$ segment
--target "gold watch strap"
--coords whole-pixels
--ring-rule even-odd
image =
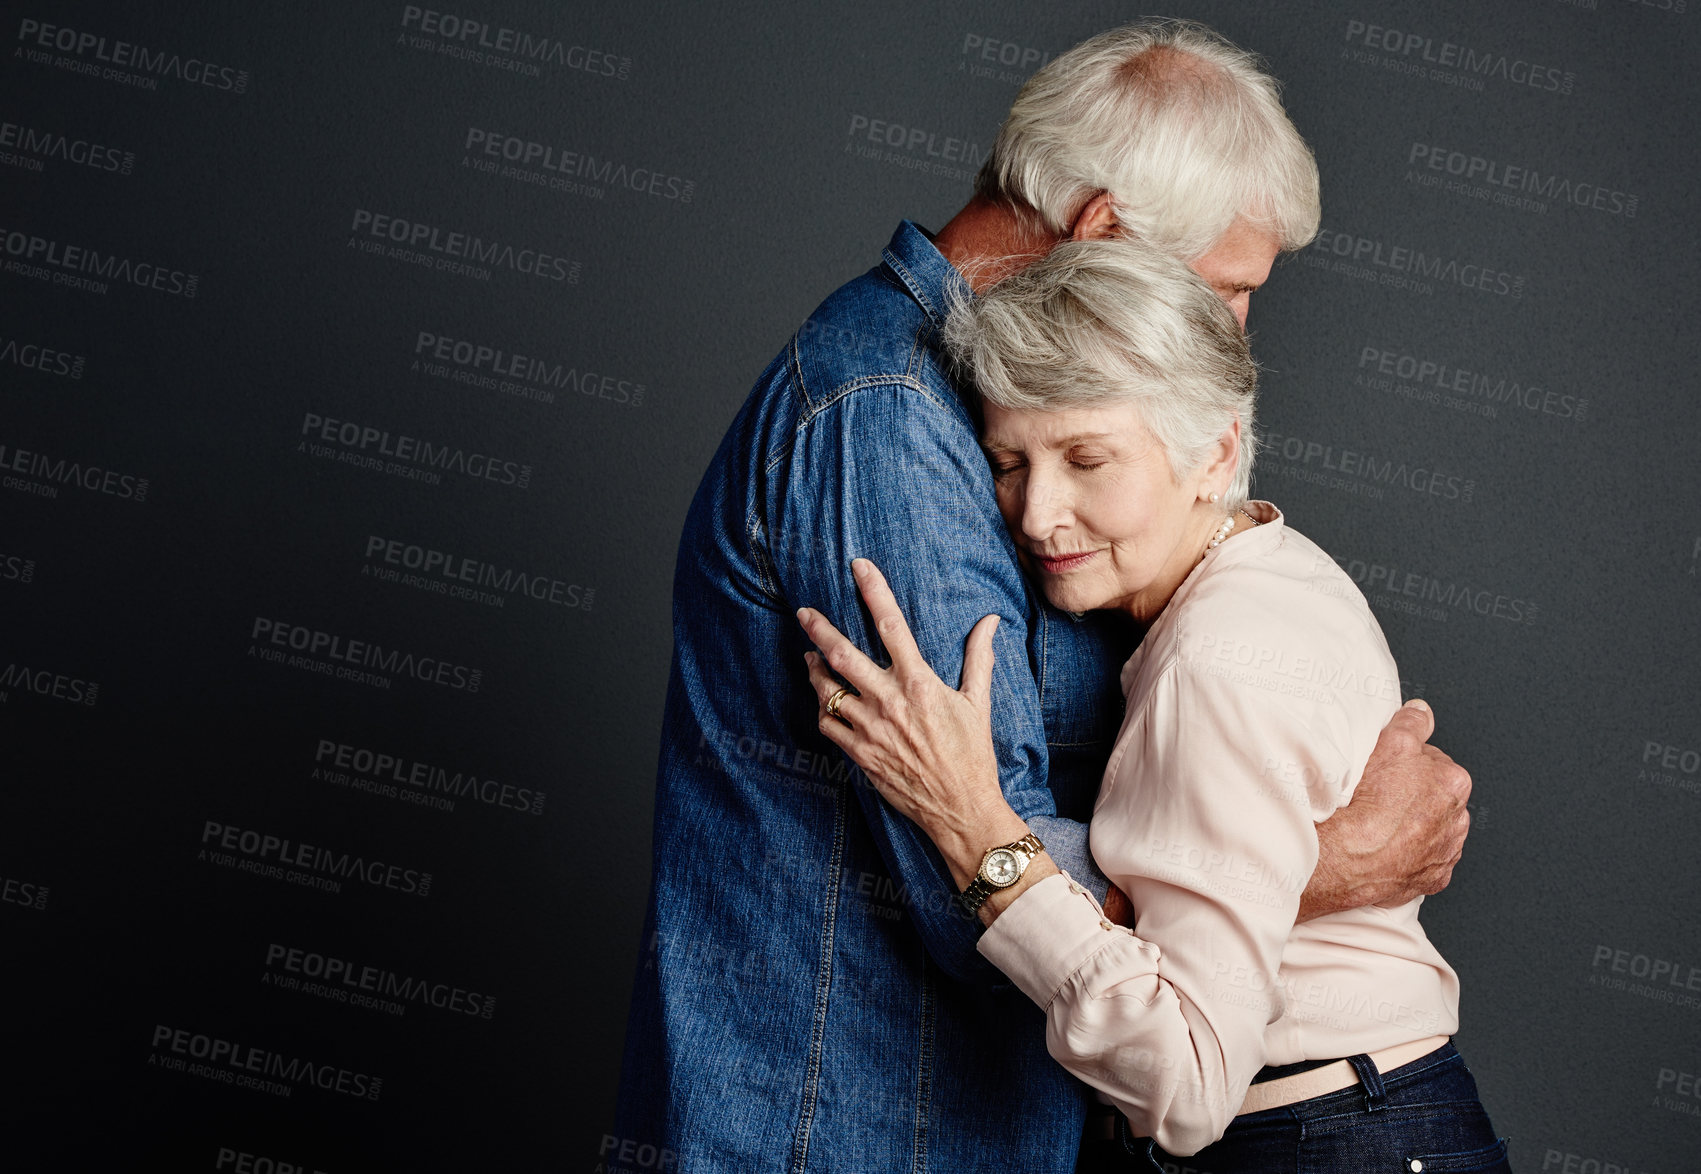
[[[995,846],[983,854],[981,865],[975,877],[961,894],[961,899],[970,916],[976,914],[981,905],[995,892],[1016,882],[1037,854],[1045,849],[1035,833],[1030,832],[1018,840],[1008,844]],[[1017,853],[1022,859],[1022,865],[1017,876],[1005,885],[995,885],[985,877],[984,870],[987,857],[1002,849]]]

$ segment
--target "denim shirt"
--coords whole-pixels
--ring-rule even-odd
[[[629,1023],[610,1166],[712,1172],[1072,1171],[1087,1093],[1046,1055],[1044,1014],[974,949],[982,927],[955,902],[953,880],[925,833],[892,809],[819,730],[795,609],[811,605],[884,664],[849,566],[867,556],[885,573],[928,661],[945,682],[959,684],[965,636],[985,614],[999,613],[991,719],[1004,794],[1064,869],[1102,895],[1106,883],[1087,853],[1086,826],[1123,709],[1117,673],[1135,644],[1129,627],[1103,614],[1078,618],[1052,608],[1025,582],[996,503],[973,412],[944,369],[936,338],[951,297],[968,289],[922,228],[902,222],[877,267],[831,294],[762,374],[722,442],[690,506],[675,568],[674,645],[658,769],[652,886]]]

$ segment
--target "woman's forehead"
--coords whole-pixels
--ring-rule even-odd
[[[1061,448],[1088,441],[1115,442],[1144,441],[1148,436],[1134,404],[1118,404],[1050,410],[1008,409],[985,404],[982,444],[989,449],[1038,447]]]

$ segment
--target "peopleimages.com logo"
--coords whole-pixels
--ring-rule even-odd
[[[449,444],[439,444],[425,438],[310,411],[304,414],[296,450],[308,455],[432,484],[442,484],[443,474],[458,474],[478,483],[487,482],[524,490],[531,484],[532,465]]]
[[[76,380],[84,376],[87,361],[85,356],[65,352],[33,342],[0,336],[0,363]]]
[[[456,800],[465,800],[491,807],[537,816],[545,810],[546,794],[541,790],[505,782],[464,769],[451,770],[404,756],[323,738],[316,745],[312,777],[338,785],[357,785],[357,789],[391,791],[412,797],[423,805],[453,811]]]
[[[14,660],[0,671],[0,699],[5,699],[13,690],[55,700],[92,707],[98,703],[100,683],[81,678],[69,673],[19,663]]]
[[[433,874],[356,852],[340,851],[209,819],[204,822],[198,859],[221,866],[332,893],[340,893],[345,884],[360,884],[422,898],[430,896]]]
[[[312,1088],[362,1099],[379,1100],[384,1081],[379,1077],[294,1055],[165,1024],[155,1024],[148,1064],[170,1071],[186,1072],[222,1083],[287,1097],[300,1088]]]
[[[1402,72],[1474,90],[1483,90],[1485,81],[1491,79],[1518,86],[1569,96],[1575,88],[1575,73],[1553,66],[1530,61],[1520,57],[1350,18],[1345,26],[1346,51],[1370,58],[1380,57],[1383,64]]]
[[[111,469],[100,464],[0,443],[0,473],[9,474],[2,479],[6,487],[48,498],[57,498],[59,486],[81,489],[91,493],[144,503],[151,485],[149,479]]]
[[[172,79],[196,86],[238,94],[245,93],[249,83],[248,71],[120,39],[27,18],[20,19],[17,37],[28,60],[155,91],[160,78]]]
[[[407,4],[402,10],[400,39],[413,48],[534,78],[541,77],[540,65],[549,65],[598,77],[629,80],[632,59],[601,49],[491,23],[484,20]]]
[[[557,390],[570,390],[582,397],[635,407],[643,405],[648,388],[645,383],[599,369],[601,364],[537,358],[500,347],[421,330],[416,337],[413,368],[433,377],[544,403],[555,403]]]
[[[194,299],[197,295],[200,278],[194,273],[96,248],[54,240],[20,230],[0,228],[0,246],[8,260],[7,271],[50,280],[54,283],[105,294],[108,282]]]
[[[481,168],[498,168],[502,162],[512,166],[500,170],[511,178],[535,178],[549,172],[551,178],[581,180],[592,189],[576,193],[602,195],[599,185],[689,204],[695,195],[696,182],[652,166],[632,165],[627,162],[552,143],[547,143],[478,127],[468,127],[462,147],[463,161]]]
[[[132,172],[135,160],[133,152],[56,131],[27,126],[9,121],[0,121],[0,149],[0,162],[11,163],[32,171],[43,171],[45,161],[58,160],[100,172],[110,172],[128,176]],[[20,156],[11,155],[11,151],[20,152]]]
[[[1417,246],[1387,242],[1376,238],[1324,228],[1319,230],[1308,250],[1413,278],[1458,285],[1462,288],[1517,298],[1525,293],[1526,277],[1503,270],[1496,264],[1478,259],[1464,260]]]
[[[483,683],[483,670],[431,656],[265,616],[255,616],[251,630],[248,654],[262,660],[367,684],[381,682],[386,689],[393,678],[402,677],[469,693],[478,693]]]
[[[425,1006],[475,1018],[492,1019],[497,1001],[491,996],[453,984],[401,973],[383,967],[352,962],[342,957],[273,942],[266,945],[263,983],[400,1016],[405,1013],[409,1005]]]
[[[1433,187],[1442,183],[1441,175],[1457,178],[1462,194],[1471,194],[1478,185],[1490,192],[1489,201],[1544,211],[1549,201],[1598,211],[1630,219],[1636,216],[1641,197],[1604,184],[1581,180],[1528,165],[1510,163],[1433,144],[1413,142],[1406,163],[1420,183]]]
[[[414,263],[429,263],[430,267],[474,275],[494,269],[504,269],[554,282],[578,283],[581,264],[538,248],[517,245],[422,221],[356,208],[349,228],[351,245],[361,240],[386,242],[397,251],[396,258]]]

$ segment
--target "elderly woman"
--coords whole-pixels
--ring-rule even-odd
[[[823,655],[808,654],[824,732],[862,767],[882,795],[929,834],[987,929],[978,948],[1047,1013],[1050,1054],[1120,1111],[1108,1169],[1161,1170],[1167,1154],[1198,1155],[1189,1165],[1215,1172],[1508,1170],[1469,1071],[1447,1038],[1457,1027],[1458,980],[1418,924],[1419,899],[1395,908],[1368,907],[1295,924],[1301,894],[1318,858],[1317,824],[1349,801],[1377,736],[1400,703],[1397,667],[1364,597],[1324,550],[1291,528],[1271,503],[1249,500],[1256,370],[1234,315],[1181,263],[1128,240],[1069,243],[950,314],[945,341],[984,401],[982,439],[1002,512],[1024,564],[1052,604],[1067,610],[1123,609],[1146,633],[1121,674],[1127,712],[1093,814],[1090,843],[1099,866],[1133,902],[1134,929],[1115,924],[1087,890],[1059,871],[1000,792],[987,709],[997,616],[969,632],[960,692],[940,682],[922,658],[877,568],[860,559],[852,567],[892,664],[882,669],[808,607],[798,617]]]

